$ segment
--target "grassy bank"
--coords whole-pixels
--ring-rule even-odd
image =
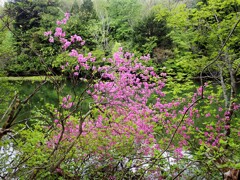
[[[0,77],[0,81],[43,81],[45,80],[50,81],[54,79],[55,80],[60,80],[63,78],[60,76],[53,76],[55,77],[51,76],[23,76],[25,77],[20,76],[18,77]]]

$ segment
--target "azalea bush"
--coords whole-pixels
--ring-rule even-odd
[[[53,31],[48,31],[44,34],[50,43],[58,43],[63,51],[69,54],[71,61],[67,61],[61,64],[62,73],[69,75],[72,82],[76,84],[86,84],[84,91],[66,95],[62,95],[57,106],[48,105],[51,116],[47,117],[45,121],[36,121],[31,127],[21,124],[16,127],[18,133],[14,147],[17,152],[13,161],[9,164],[5,163],[5,173],[1,176],[12,177],[19,177],[23,179],[46,178],[72,179],[166,179],[203,177],[208,179],[215,178],[220,178],[230,169],[239,169],[239,162],[240,158],[238,154],[239,144],[239,118],[236,114],[240,107],[237,102],[232,102],[232,109],[224,109],[221,97],[221,93],[217,94],[210,83],[203,84],[185,97],[166,97],[168,93],[164,88],[168,82],[167,70],[157,74],[153,67],[147,67],[150,56],[135,57],[133,53],[126,52],[121,48],[113,54],[113,58],[103,59],[105,66],[97,66],[91,53],[82,54],[78,51],[86,42],[78,35],[68,35],[63,29],[71,15],[66,12],[64,20],[57,21],[58,27]],[[88,112],[84,114],[80,105],[88,101]],[[5,146],[9,140],[0,142]],[[87,74],[86,78],[80,74]],[[42,112],[36,112],[43,116]]]

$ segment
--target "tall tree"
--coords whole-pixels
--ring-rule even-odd
[[[72,5],[71,10],[70,12],[74,14],[79,13],[80,9],[79,4],[78,6],[77,0],[75,0]]]
[[[113,1],[109,1],[109,16],[111,20],[111,22],[110,26],[111,30],[110,29],[111,34],[116,41],[126,41],[132,37],[133,33],[133,27],[137,21],[139,17],[141,7],[140,3],[136,0],[111,0]]]
[[[10,2],[6,4],[5,11],[6,15],[7,15],[13,19],[13,27],[11,30],[13,34],[15,41],[15,47],[17,51],[17,56],[11,60],[10,64],[8,67],[8,72],[16,72],[25,74],[34,73],[38,73],[44,69],[40,62],[40,59],[38,54],[42,54],[42,51],[46,51],[44,50],[44,46],[46,46],[47,41],[44,41],[42,34],[44,33],[44,29],[52,27],[54,22],[57,18],[59,11],[57,8],[58,6],[58,1],[38,0],[16,0]],[[50,65],[51,61],[51,56],[45,58],[46,64]]]
[[[149,14],[142,18],[134,27],[134,34],[132,38],[133,40],[133,46],[135,46],[135,49],[141,52],[145,54],[157,55],[155,50],[155,54],[154,53],[154,49],[158,48],[159,49],[170,49],[171,45],[171,40],[167,35],[169,32],[166,22],[167,21],[163,19],[159,21],[157,20],[156,19],[156,11],[152,10]]]
[[[86,41],[86,47],[84,48],[90,48],[88,49],[92,50],[96,48],[96,44],[93,33],[93,28],[96,22],[97,22],[97,18],[93,3],[91,0],[84,0],[80,7],[78,5],[77,1],[74,1],[74,2],[71,9],[72,18],[71,16],[70,24],[67,28],[69,32],[79,32],[83,39],[88,39],[88,41]]]

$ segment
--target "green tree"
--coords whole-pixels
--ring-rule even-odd
[[[198,7],[195,9],[189,9],[184,4],[180,4],[170,11],[164,10],[166,13],[159,13],[159,19],[166,17],[168,25],[171,29],[170,36],[174,43],[175,58],[172,65],[183,73],[194,76],[199,75],[203,68],[205,75],[212,76],[207,73],[211,72],[216,75],[211,78],[217,78],[221,81],[222,78],[229,78],[235,82],[234,77],[238,76],[238,64],[239,66],[238,51],[239,44],[237,34],[239,31],[239,22],[238,18],[239,2],[235,1],[213,1],[209,0],[207,4],[203,3],[198,3]],[[206,65],[216,58],[218,57],[216,61],[213,65],[208,67],[208,69],[204,68]],[[236,85],[231,86],[236,89]],[[169,60],[169,65],[172,63]],[[225,67],[231,67],[230,69]]]
[[[35,74],[44,73],[44,69],[43,66],[51,66],[52,56],[55,54],[50,52],[55,50],[51,50],[45,45],[49,42],[42,37],[45,28],[49,28],[54,26],[53,22],[56,20],[59,12],[57,8],[59,3],[56,1],[53,2],[45,0],[44,1],[38,0],[32,0],[34,1],[26,0],[15,0],[7,3],[5,7],[5,15],[9,17],[13,20],[13,28],[11,29],[14,39],[14,46],[18,55],[12,58],[7,68],[9,73]],[[44,65],[43,65],[42,54],[48,54],[48,56],[44,57]]]
[[[171,40],[167,35],[169,32],[166,22],[167,21],[163,19],[159,21],[157,20],[156,19],[156,13],[153,9],[151,13],[150,13],[141,20],[139,21],[137,25],[134,26],[134,36],[132,37],[133,41],[133,46],[135,46],[135,49],[139,51],[144,54],[152,54],[150,55],[155,56],[158,54],[154,54],[154,49],[170,49],[171,47]]]
[[[77,0],[75,0],[72,5],[71,10],[70,12],[74,14],[75,14],[79,13],[80,9],[79,4],[78,6]]]
[[[92,51],[93,50],[96,48],[96,42],[94,38],[93,28],[95,23],[97,23],[97,18],[93,3],[91,0],[84,0],[80,7],[78,5],[76,1],[74,1],[74,2],[71,9],[72,16],[70,22],[71,20],[69,27],[66,27],[68,32],[79,32],[79,33],[83,39],[88,39],[86,42],[86,47],[84,48],[87,48]]]
[[[1,28],[0,35],[0,74],[3,73],[6,66],[10,59],[15,55],[16,55],[16,52],[13,45],[14,41],[13,34],[9,30],[6,24],[4,23],[8,21],[8,19],[6,17],[2,16],[0,22],[0,30]]]
[[[139,16],[141,8],[141,7],[140,3],[136,0],[111,0],[113,1],[109,1],[108,12],[109,10],[109,17],[111,21],[110,26],[110,33],[113,38],[117,41],[122,42],[130,40],[133,35],[133,27],[137,21],[140,16]]]
[[[240,31],[239,16],[240,1],[230,0],[209,0],[207,1],[200,1],[195,8],[189,8],[184,3],[176,4],[170,8],[165,7],[167,6],[161,6],[158,15],[158,20],[166,19],[168,27],[172,30],[169,35],[173,42],[174,52],[175,57],[165,62],[165,64],[169,73],[173,78],[173,82],[169,84],[169,88],[174,90],[177,89],[181,92],[182,89],[186,88],[192,78],[199,78],[203,86],[205,81],[211,79],[215,84],[215,92],[218,88],[218,94],[221,99],[218,103],[224,106],[228,113],[224,118],[229,119],[225,123],[226,126],[236,127],[239,122],[239,117],[234,118],[233,110],[234,104],[238,102],[237,87],[237,78],[239,75],[240,60],[239,62],[239,40],[238,35]],[[224,135],[227,139],[224,147],[224,153],[217,154],[219,157],[213,156],[217,159],[226,158],[221,162],[217,162],[213,159],[205,156],[207,162],[214,162],[223,171],[222,167],[226,166],[226,162],[228,162],[228,167],[235,167],[235,160],[239,161],[239,156],[233,158],[230,154],[234,152],[237,153],[228,142],[233,142],[236,136],[232,127],[225,130]],[[202,112],[212,111],[213,112],[217,112],[210,106],[206,106]],[[196,154],[198,159],[200,156],[200,151],[202,150],[197,149]],[[203,164],[202,168],[203,172],[209,171]],[[206,124],[210,124],[210,122],[203,119]],[[181,86],[177,85],[176,80],[180,82]],[[183,82],[187,82],[188,84],[182,85]]]

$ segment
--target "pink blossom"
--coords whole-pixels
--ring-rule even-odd
[[[207,137],[209,135],[208,132],[204,132],[204,136]]]
[[[177,156],[179,157],[177,158],[182,158],[183,156],[182,152],[182,148],[176,148],[174,151],[174,152],[176,155]]]
[[[200,95],[202,95],[203,89],[203,87],[201,85],[197,90],[197,94]]]
[[[82,41],[81,44],[82,47],[85,43],[85,41]]]
[[[74,76],[78,76],[79,74],[79,72],[74,72]]]
[[[71,44],[72,43],[68,41],[66,42],[65,43],[62,47],[65,51]]]
[[[65,17],[63,20],[62,18],[61,24],[66,24],[67,23],[67,19]]]
[[[204,116],[206,117],[210,117],[211,115],[212,114],[208,113]]]
[[[230,125],[225,125],[224,128],[227,129],[225,130],[230,129]]]
[[[65,103],[68,101],[67,97],[63,97],[62,101]]]
[[[70,13],[66,12],[65,14],[65,18],[69,19],[70,17]]]
[[[168,75],[166,73],[162,73],[160,74],[162,77],[166,77]]]
[[[46,31],[48,32],[44,32],[44,36],[48,36],[52,34],[52,31]]]
[[[208,98],[209,100],[213,98],[212,96],[208,96]]]
[[[78,57],[79,54],[78,53],[75,49],[72,49],[69,55],[70,56],[74,57]]]
[[[56,23],[57,25],[61,25],[62,24],[61,21],[57,20]]]
[[[55,30],[54,36],[57,37],[62,37],[62,32],[63,34],[62,30],[63,29],[59,27],[58,26]]]
[[[79,36],[75,35],[75,37],[76,41],[80,41],[78,42],[82,41],[82,38]],[[84,44],[80,44],[83,46],[85,44],[85,41],[83,41]]]
[[[54,38],[51,36],[50,35],[49,42],[52,43],[54,42]]]
[[[237,105],[236,103],[233,103],[233,110],[238,110],[240,108],[240,104]]]
[[[187,129],[186,126],[182,126],[181,130],[182,129],[184,131]]]
[[[75,70],[78,71],[79,69],[79,65],[77,65],[76,67],[75,65]]]

